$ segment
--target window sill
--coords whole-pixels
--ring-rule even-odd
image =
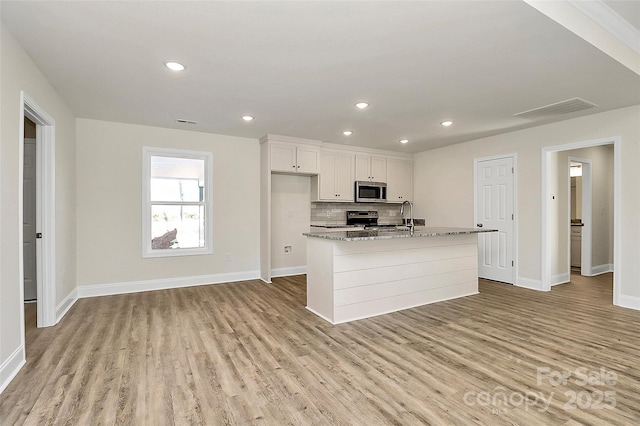
[[[174,257],[186,256],[203,255],[209,255],[213,254],[213,249],[209,248],[195,248],[191,249],[185,248],[180,249],[162,249],[144,252],[142,256],[144,258]]]

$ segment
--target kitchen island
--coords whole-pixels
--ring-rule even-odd
[[[472,295],[478,293],[478,271],[477,232],[495,232],[495,230],[478,228],[437,228],[417,227],[413,232],[398,229],[373,231],[365,230],[316,233],[305,233],[307,240],[307,309],[331,323],[336,324],[383,314],[431,303]]]

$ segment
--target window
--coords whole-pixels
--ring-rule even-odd
[[[212,254],[211,198],[212,176],[212,153],[144,147],[143,152],[143,257],[153,257]]]

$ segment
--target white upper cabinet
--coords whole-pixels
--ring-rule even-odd
[[[336,188],[337,198],[341,200],[354,202],[354,184],[355,180],[354,167],[354,155],[341,153],[336,155]]]
[[[271,171],[278,172],[313,174],[318,174],[320,170],[320,154],[321,150],[320,146],[280,142],[270,142],[270,155]]]
[[[384,157],[360,154],[356,154],[355,159],[355,173],[356,181],[362,181],[385,182],[387,181],[387,159]]]
[[[271,143],[270,147],[271,169],[273,171],[280,171],[295,172],[297,164],[296,157],[296,146],[292,144],[285,144]]]
[[[350,153],[337,152],[331,151],[323,151],[321,158],[321,169],[318,178],[312,182],[312,199],[322,201],[354,201],[354,155]]]
[[[321,166],[321,148],[316,146],[306,145],[299,145],[296,150],[297,158],[297,173],[315,174],[319,173]]]
[[[413,162],[409,159],[395,159],[389,158],[387,161],[387,202],[396,203],[400,203],[404,201],[412,201],[413,197],[413,190],[412,179],[413,175],[412,168]]]

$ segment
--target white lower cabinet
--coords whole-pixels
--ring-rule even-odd
[[[323,151],[321,157],[321,167],[319,176],[312,177],[312,200],[317,201],[337,201],[354,202],[354,155],[350,153],[346,153],[330,151]]]
[[[319,233],[338,232],[357,231],[361,231],[365,230],[364,226],[349,226],[345,225],[344,227],[331,227],[315,226],[311,226],[309,233],[315,233],[315,234]]]
[[[570,251],[571,255],[571,259],[570,263],[572,267],[581,267],[581,254],[582,226],[571,226],[571,246]]]
[[[477,237],[474,233],[431,237],[404,238],[358,241],[345,241],[307,236],[307,309],[334,325],[423,305],[471,295],[478,293],[478,271]]]

